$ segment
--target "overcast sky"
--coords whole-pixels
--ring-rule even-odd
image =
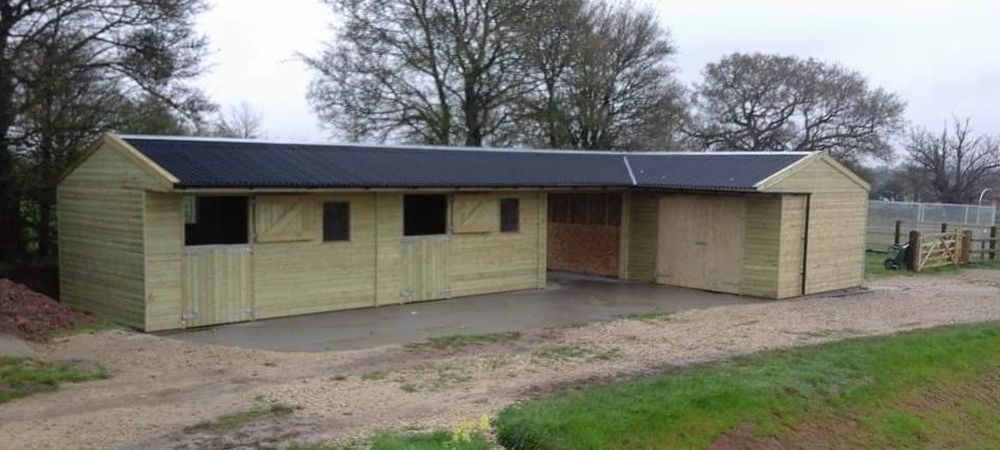
[[[687,83],[698,81],[703,65],[734,51],[794,54],[838,62],[864,73],[871,83],[899,93],[908,103],[907,117],[915,124],[938,128],[949,115],[972,116],[977,130],[1000,134],[1000,0],[725,0],[663,0],[647,2],[656,8],[663,26],[669,29],[678,51],[675,61],[681,79]],[[312,75],[295,57],[295,53],[317,54],[332,35],[333,12],[318,0],[213,0],[213,8],[198,19],[200,30],[210,38],[210,71],[200,82],[209,95],[223,106],[245,101],[263,114],[266,137],[274,140],[319,141],[327,139],[304,98]]]

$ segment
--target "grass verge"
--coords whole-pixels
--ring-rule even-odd
[[[429,338],[429,339],[423,342],[407,344],[405,348],[416,349],[427,349],[444,350],[468,346],[510,342],[521,338],[521,333],[517,332],[505,332],[503,333],[495,333],[470,335],[460,334]]]
[[[60,383],[73,383],[107,378],[108,374],[104,369],[66,362],[53,362],[41,361],[30,358],[0,356],[0,404],[36,393],[56,390]]]
[[[974,448],[1000,440],[1000,427],[991,424],[1000,405],[982,404],[996,398],[996,381],[984,383],[992,386],[992,393],[960,397],[947,405],[963,404],[961,412],[950,407],[924,409],[905,400],[915,392],[950,391],[986,376],[996,378],[1000,365],[1000,322],[955,326],[884,337],[857,339],[793,350],[767,352],[731,361],[677,370],[634,381],[589,388],[508,407],[499,414],[494,423],[499,444],[511,449],[703,448],[730,434],[751,440],[786,435],[805,423],[833,418],[836,423],[857,423],[855,447],[910,447],[915,442],[942,442],[950,427],[942,425],[962,419],[975,430],[961,446]],[[827,443],[839,441],[844,436],[832,435]]]
[[[186,428],[185,431],[192,432],[217,432],[230,430],[259,420],[287,415],[295,411],[294,407],[278,403],[273,403],[262,407],[231,414],[224,415],[212,420],[201,422]]]

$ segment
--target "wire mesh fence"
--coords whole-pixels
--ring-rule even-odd
[[[939,233],[945,231],[970,229],[973,233],[973,239],[981,240],[990,238],[990,228],[996,225],[997,213],[996,207],[958,204],[903,202],[895,202],[876,200],[870,200],[869,207],[866,249],[877,251],[884,251],[895,241],[897,221],[900,222],[901,238],[904,242],[909,231],[914,230],[924,233]]]

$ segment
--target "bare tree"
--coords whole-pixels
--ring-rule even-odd
[[[579,48],[584,41],[588,25],[585,11],[586,5],[585,0],[553,0],[529,21],[523,23],[523,34],[518,51],[522,56],[526,69],[528,87],[518,106],[526,124],[535,124],[531,129],[521,128],[522,134],[518,140],[530,145],[560,148],[569,146],[569,121],[567,107],[569,93],[566,84],[566,76],[580,56]]]
[[[906,176],[913,184],[930,188],[935,196],[932,200],[951,203],[967,203],[975,201],[983,189],[987,187],[994,177],[1000,176],[1000,139],[985,135],[976,134],[970,124],[970,119],[960,120],[954,117],[950,123],[945,125],[940,133],[936,134],[920,128],[912,130],[904,146],[908,157],[903,167],[906,172]]]
[[[92,113],[80,107],[81,100],[113,86],[117,99],[151,95],[178,111],[193,115],[208,103],[198,90],[184,83],[199,74],[205,41],[193,31],[192,16],[203,9],[202,0],[160,0],[153,2],[110,0],[0,0],[0,261],[24,251],[23,217],[25,185],[17,176],[32,173],[33,164],[51,164],[55,172],[63,158],[54,156],[68,151],[63,145],[76,145],[77,135],[84,134],[89,139],[110,125],[109,121],[96,118],[93,112],[100,111],[104,104],[92,105]],[[41,189],[51,192],[53,179],[44,180]],[[28,167],[23,171],[15,171],[15,167]],[[71,111],[76,117],[66,117]],[[38,198],[50,199],[50,194]]]
[[[901,129],[905,104],[897,95],[878,88],[870,88],[864,76],[839,65],[791,56],[735,53],[705,67],[703,83],[696,84],[693,100],[695,114],[686,132],[698,140],[705,149],[825,151],[846,163],[855,164],[867,157],[887,159],[891,156],[890,139]]]
[[[490,142],[511,118],[509,107],[523,85],[515,50],[517,28],[541,2],[525,0],[327,0],[343,17],[344,23],[335,39],[319,57],[302,57],[317,74],[309,93],[312,105],[323,120],[343,132],[348,140],[395,139],[435,144],[461,143],[477,146]]]
[[[261,126],[262,119],[259,112],[246,102],[242,102],[237,105],[232,105],[216,119],[211,133],[213,136],[246,139],[257,139],[263,137],[262,124]]]
[[[651,10],[637,10],[629,3],[614,5],[603,2],[589,4],[584,13],[587,26],[576,50],[576,55],[565,77],[567,97],[564,107],[570,147],[587,149],[642,149],[669,147],[684,110],[680,85],[674,80],[669,61],[675,50],[666,31],[661,28]]]

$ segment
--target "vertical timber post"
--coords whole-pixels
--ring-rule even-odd
[[[997,236],[997,228],[998,227],[994,226],[990,228],[989,257],[990,260],[995,260],[996,258]]]
[[[906,264],[907,270],[919,272],[920,250],[920,232],[915,230],[909,232],[909,247],[906,256]]]
[[[901,237],[902,220],[898,220],[896,222],[895,220],[894,240],[894,244],[898,245],[900,243]]]
[[[970,261],[970,255],[972,240],[972,230],[967,229],[962,231],[961,238],[959,253],[959,264],[968,264]]]

